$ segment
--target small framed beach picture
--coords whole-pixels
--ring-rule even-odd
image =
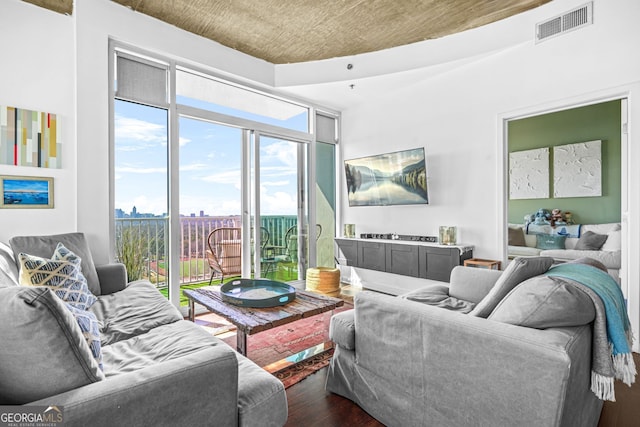
[[[53,177],[40,177],[10,176],[0,175],[0,190],[2,194],[2,198],[0,201],[0,208],[53,208],[54,204],[53,181]]]

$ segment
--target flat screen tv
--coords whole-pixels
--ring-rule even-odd
[[[427,187],[425,155],[424,148],[407,150],[354,159],[345,161],[345,169],[349,206],[377,206],[423,204],[429,204]]]

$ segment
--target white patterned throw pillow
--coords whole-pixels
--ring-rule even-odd
[[[102,362],[103,358],[101,348],[100,325],[95,315],[90,311],[78,309],[75,305],[69,303],[65,303],[65,306],[70,310],[77,322],[85,338],[93,356],[98,364],[100,369],[103,370],[103,364]]]
[[[56,295],[66,302],[81,310],[87,310],[97,299],[88,288],[87,281],[81,271],[81,259],[65,248],[60,243],[53,256],[66,258],[61,260],[41,258],[23,253],[19,253],[20,269],[20,286],[44,286],[53,290]]]

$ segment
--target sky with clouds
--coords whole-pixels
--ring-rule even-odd
[[[240,186],[242,133],[239,129],[182,117],[179,122],[180,142],[179,176],[180,180],[180,215],[195,213],[198,217],[201,211],[211,216],[240,214],[241,191]],[[164,110],[116,100],[115,121],[115,208],[130,213],[134,205],[139,213],[151,213],[159,215],[167,212],[167,164],[167,114]],[[297,156],[296,143],[263,137],[260,146],[261,215],[296,215]]]

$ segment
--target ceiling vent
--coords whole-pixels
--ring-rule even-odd
[[[536,43],[541,42],[567,32],[589,25],[593,23],[593,2],[589,2],[568,12],[540,23],[536,24]]]

